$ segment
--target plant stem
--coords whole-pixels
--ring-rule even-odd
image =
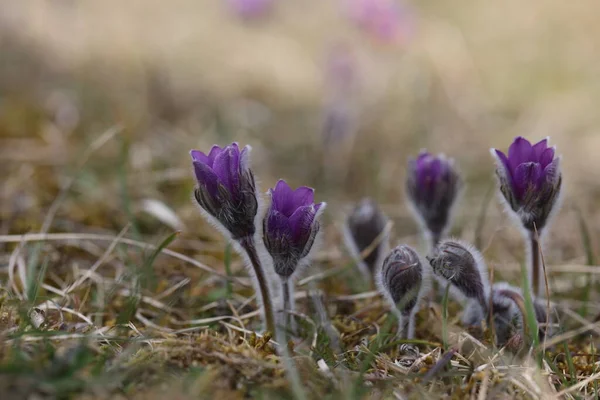
[[[282,277],[282,310],[284,317],[284,330],[288,330],[290,327],[290,316],[289,311],[291,311],[290,294],[290,288],[288,279]]]
[[[266,330],[274,334],[275,332],[274,315],[268,280],[257,253],[255,243],[252,237],[246,237],[239,240],[239,244],[246,252],[249,260],[254,272],[258,286],[258,294],[259,294],[263,309],[264,319]]]
[[[540,260],[540,249],[539,236],[537,232],[534,231],[530,233],[531,267],[531,279],[532,291],[535,296],[539,296],[541,291],[540,282],[541,269]]]

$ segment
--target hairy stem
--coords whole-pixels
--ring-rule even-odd
[[[291,300],[290,285],[289,280],[282,278],[282,310],[284,317],[283,319],[284,323],[284,329],[287,330],[291,328],[290,322],[291,316],[289,312],[292,310],[291,304]]]
[[[530,278],[532,290],[534,296],[541,296],[541,278],[540,249],[539,236],[537,232],[534,231],[530,233],[530,249],[531,257],[530,274],[531,274]]]
[[[250,237],[239,239],[239,244],[246,252],[249,260],[254,272],[258,286],[258,290],[261,300],[263,309],[264,319],[266,330],[274,334],[275,334],[274,311],[273,313],[272,299],[270,293],[268,279],[259,259],[254,240]]]
[[[412,313],[407,314],[402,312],[397,314],[398,322],[398,327],[396,337],[400,339],[414,339],[415,327],[414,314]]]

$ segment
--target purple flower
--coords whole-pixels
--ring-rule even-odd
[[[445,233],[449,225],[452,209],[456,199],[462,187],[462,180],[454,165],[454,161],[441,154],[436,157],[424,151],[416,158],[410,160],[406,184],[406,193],[417,218],[435,244]]]
[[[347,0],[349,13],[352,20],[362,29],[371,35],[382,41],[389,42],[399,41],[409,35],[412,29],[412,25],[407,12],[404,8],[400,6],[396,0]]]
[[[243,18],[256,18],[262,16],[272,8],[274,1],[272,0],[228,0],[229,5],[233,11]]]
[[[544,227],[560,193],[562,178],[559,164],[560,158],[555,156],[555,147],[549,147],[547,138],[533,145],[526,139],[522,137],[517,137],[509,148],[508,157],[501,150],[492,149],[492,154],[497,160],[497,168],[496,173],[498,177],[502,194],[513,211],[517,213],[526,229],[533,231],[534,227],[540,230]]]
[[[295,271],[299,263],[309,254],[320,227],[319,218],[327,203],[314,203],[314,189],[303,186],[294,190],[283,180],[279,180],[274,189],[269,190],[272,201],[264,221],[264,242],[267,249],[273,258],[275,271],[282,277],[290,277]]]
[[[195,197],[200,206],[214,219],[225,227],[231,234],[233,239],[239,239],[253,235],[255,231],[254,219],[257,213],[258,204],[253,173],[249,168],[248,161],[250,147],[247,146],[240,152],[237,142],[223,148],[214,145],[208,155],[195,149],[190,152],[198,185],[195,191]]]

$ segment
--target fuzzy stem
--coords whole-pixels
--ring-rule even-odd
[[[406,314],[402,312],[398,312],[397,315],[398,323],[398,327],[396,337],[400,339],[414,339],[415,328],[414,313]]]
[[[430,232],[429,235],[429,241],[430,251],[434,251],[437,247],[440,242],[441,242],[442,238],[442,237],[441,233],[436,233]]]
[[[291,328],[290,322],[291,316],[289,312],[292,310],[291,303],[291,289],[289,281],[287,278],[281,278],[282,282],[282,311],[284,315],[284,330],[288,331],[287,330]]]
[[[249,260],[254,272],[258,286],[258,290],[262,304],[266,330],[274,334],[275,334],[274,311],[273,313],[272,301],[270,293],[268,279],[260,261],[256,248],[255,242],[252,237],[247,237],[239,239],[239,244],[246,252]]]
[[[530,279],[532,290],[534,296],[539,296],[541,293],[541,280],[540,247],[539,236],[537,231],[531,232],[529,237],[530,241],[530,251],[531,255],[530,274],[531,274]]]

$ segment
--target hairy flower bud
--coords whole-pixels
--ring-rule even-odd
[[[223,148],[214,145],[208,155],[195,149],[190,152],[198,185],[194,193],[196,201],[212,220],[217,222],[221,226],[236,240],[254,235],[255,229],[254,221],[258,208],[258,203],[255,182],[253,174],[249,167],[248,158],[251,146],[247,146],[240,152],[237,142]]]
[[[382,267],[379,271],[378,275],[378,287],[380,291],[389,301],[393,311],[399,319],[399,335],[411,338],[414,336],[414,315],[418,309],[419,303],[424,291],[426,279],[426,272],[416,251],[404,244],[393,249],[384,261]]]
[[[454,161],[441,154],[436,157],[424,151],[416,158],[410,160],[406,183],[406,194],[416,218],[427,234],[431,237],[433,244],[437,243],[446,232],[449,226],[453,207],[462,187],[462,179],[454,165]]]
[[[319,219],[322,212],[325,208],[326,203],[314,203],[314,189],[303,186],[294,190],[283,180],[279,180],[275,188],[269,190],[272,201],[263,223],[264,245],[273,258],[275,272],[283,277],[289,277],[295,272],[297,267],[310,252],[316,237],[320,229]]]
[[[356,261],[363,275],[369,279],[372,279],[373,275],[389,251],[389,232],[386,231],[386,227],[389,221],[387,217],[380,209],[375,201],[368,198],[361,200],[347,217],[344,229],[344,241],[350,252]]]
[[[454,288],[458,291],[458,295],[468,299],[476,301],[481,307],[482,311],[485,313],[487,309],[487,299],[489,295],[489,285],[487,275],[487,270],[481,254],[472,246],[464,242],[455,240],[444,240],[437,247],[428,259],[435,275],[451,283]]]
[[[525,314],[525,299],[520,288],[512,286],[505,282],[498,282],[492,286],[492,309],[494,324],[498,345],[504,345],[516,334],[523,333],[526,321]],[[538,334],[541,339],[550,332],[547,316],[547,309],[541,300],[533,299],[533,303],[535,315],[538,325]]]
[[[547,223],[548,219],[556,204],[560,193],[562,178],[560,167],[560,157],[555,157],[555,147],[549,147],[547,138],[533,145],[526,139],[522,137],[517,137],[509,148],[508,156],[499,150],[494,149],[490,150],[497,162],[496,174],[498,178],[501,193],[512,211],[516,213],[524,227],[530,231],[534,231],[534,226],[538,231],[543,229]]]

